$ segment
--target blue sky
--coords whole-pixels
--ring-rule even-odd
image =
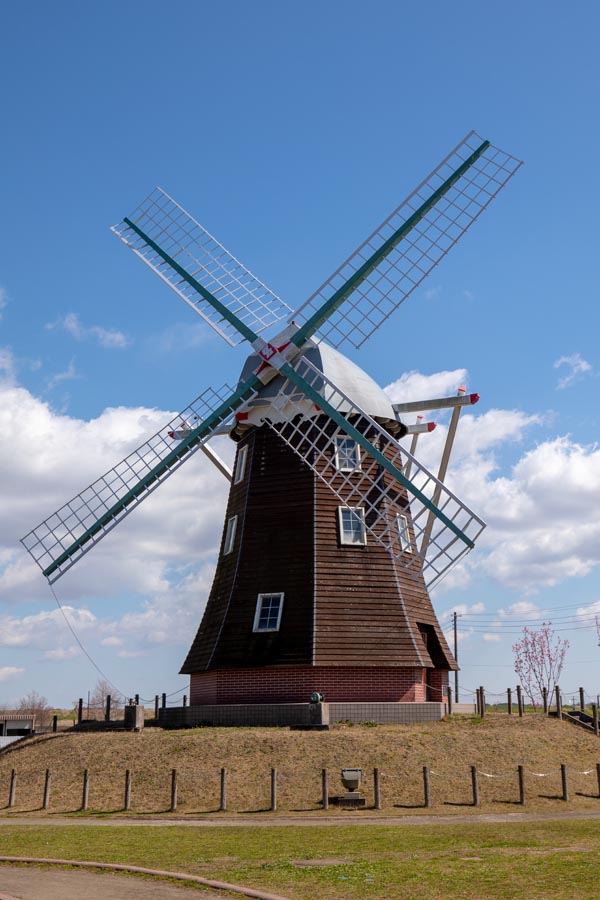
[[[380,382],[405,392],[429,385],[452,393],[463,377],[483,398],[462,426],[453,465],[454,485],[489,522],[483,547],[470,555],[467,567],[433,596],[440,614],[464,608],[460,653],[465,687],[483,683],[496,692],[513,683],[510,625],[552,617],[572,640],[563,685],[600,691],[600,653],[589,613],[569,623],[561,619],[600,603],[598,565],[600,561],[598,356],[599,65],[597,47],[600,12],[593,4],[507,3],[498,9],[479,3],[359,3],[191,2],[118,4],[109,0],[101,5],[35,2],[3,6],[0,45],[2,136],[0,140],[0,359],[3,397],[0,442],[0,706],[35,688],[57,703],[67,703],[93,686],[97,676],[59,620],[46,582],[18,551],[18,537],[111,464],[207,386],[235,380],[246,351],[230,349],[118,243],[108,229],[160,183],[293,308],[300,304],[471,128],[527,163],[462,242],[354,359]],[[185,686],[177,673],[210,583],[227,491],[200,456],[142,509],[56,585],[93,659],[124,692],[148,695]],[[444,420],[423,454],[434,462]]]

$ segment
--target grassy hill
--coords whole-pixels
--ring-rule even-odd
[[[457,716],[440,722],[408,726],[337,726],[329,732],[297,732],[273,728],[202,728],[179,731],[146,730],[141,733],[66,733],[32,739],[0,755],[0,809],[6,812],[11,768],[17,771],[15,814],[37,811],[41,808],[45,769],[51,769],[51,795],[49,813],[75,811],[80,807],[83,769],[90,771],[89,810],[112,812],[122,809],[125,769],[132,770],[132,813],[164,813],[169,808],[171,768],[178,769],[178,815],[214,812],[218,809],[220,767],[228,769],[228,812],[254,812],[269,809],[271,766],[278,769],[278,812],[319,810],[321,768],[329,769],[331,795],[344,791],[338,776],[343,766],[361,766],[365,774],[364,791],[371,806],[373,798],[373,767],[378,767],[382,774],[383,814],[423,811],[422,765],[431,767],[432,810],[443,814],[469,812],[471,800],[470,764],[480,770],[481,809],[490,812],[514,811],[517,794],[516,765],[526,767],[527,809],[563,810],[568,807],[561,799],[560,763],[569,767],[570,808],[594,808],[600,804],[595,766],[600,760],[600,741],[583,730],[536,713],[521,718],[498,714],[481,719]],[[531,773],[550,773],[544,778]]]

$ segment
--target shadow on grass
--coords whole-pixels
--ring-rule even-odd
[[[427,808],[425,804],[421,802],[421,803],[412,804],[408,804],[398,803],[393,804],[393,808],[408,809],[423,809]]]
[[[575,795],[578,796],[585,798],[594,799],[600,799],[598,792],[594,793],[594,794],[577,791],[576,790]]]
[[[467,801],[462,801],[464,802],[456,801],[444,801],[443,804],[444,806],[461,807],[474,807],[475,805],[472,800]]]

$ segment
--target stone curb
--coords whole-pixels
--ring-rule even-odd
[[[84,868],[102,869],[120,872],[127,872],[164,877],[190,883],[194,883],[220,890],[236,893],[259,900],[291,900],[289,898],[255,889],[231,884],[184,873],[159,870],[136,866],[65,859],[4,856],[0,856],[0,862],[22,863],[29,864],[70,866]],[[15,898],[0,893],[0,900],[15,900]]]

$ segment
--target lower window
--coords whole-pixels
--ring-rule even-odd
[[[263,594],[259,594],[256,609],[253,628],[253,632],[267,632],[278,631],[280,626],[284,597],[284,593],[267,593]]]
[[[364,509],[361,507],[350,507],[342,506],[338,508],[340,539],[340,544],[349,545],[362,546],[366,544],[366,534]]]

